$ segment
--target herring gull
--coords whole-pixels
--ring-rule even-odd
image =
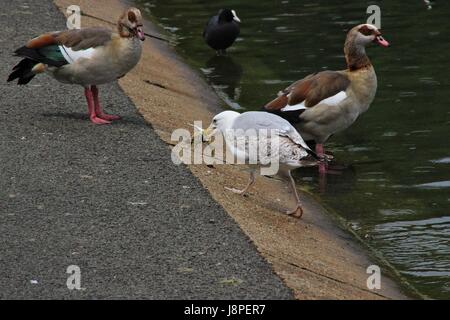
[[[318,157],[307,145],[301,136],[291,124],[286,120],[272,113],[255,111],[246,112],[241,114],[234,111],[225,111],[216,115],[213,119],[211,125],[202,133],[207,141],[211,141],[211,137],[217,133],[221,133],[225,141],[228,150],[238,159],[238,163],[250,164],[250,177],[248,183],[245,188],[241,190],[232,188],[225,188],[240,195],[245,195],[248,190],[255,182],[255,171],[259,168],[268,168],[271,159],[277,161],[277,171],[267,174],[261,170],[261,174],[266,175],[277,175],[287,181],[295,197],[296,205],[293,210],[289,210],[285,213],[299,218],[304,214],[295,185],[295,182],[291,174],[291,170],[301,167],[318,165]],[[252,150],[250,141],[255,142],[258,147],[256,156],[251,154]],[[245,143],[239,143],[240,140],[245,140]]]

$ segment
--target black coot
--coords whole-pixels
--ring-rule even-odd
[[[210,47],[214,49],[220,53],[224,53],[227,48],[231,46],[239,35],[240,31],[239,23],[240,21],[236,14],[235,10],[225,9],[221,9],[218,14],[212,17],[208,22],[204,30],[203,35],[206,42]]]

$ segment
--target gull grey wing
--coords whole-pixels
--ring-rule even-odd
[[[267,104],[263,109],[270,111],[283,111],[283,109],[288,106],[294,106],[302,104],[302,110],[305,108],[311,108],[319,104],[326,99],[336,95],[342,91],[345,92],[350,84],[350,81],[347,75],[342,71],[323,71],[318,73],[309,75],[303,79],[295,82],[287,88],[281,92],[277,98]]]
[[[266,112],[254,111],[250,111],[242,114],[236,119],[233,125],[233,129],[241,129],[245,131],[250,129],[261,130],[263,129],[268,130],[277,130],[279,135],[287,137],[295,143],[300,146],[309,151],[311,151],[301,136],[291,124],[286,120],[274,114]]]
[[[233,125],[233,129],[244,129],[242,130],[254,129],[259,130],[264,129],[268,130],[272,129],[276,129],[283,132],[289,130],[290,125],[283,121],[277,121],[279,120],[284,120],[277,116],[267,112],[254,111],[250,111],[242,114],[235,120]]]

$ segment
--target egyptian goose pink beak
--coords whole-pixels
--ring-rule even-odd
[[[143,29],[143,27],[142,26],[138,26],[136,29],[136,31],[138,38],[142,41],[146,40],[145,39],[145,35]]]
[[[390,46],[389,42],[384,39],[381,35],[381,34],[377,36],[376,37],[374,41],[378,44],[383,47],[388,47]]]
[[[377,78],[373,67],[366,53],[366,47],[373,42],[383,47],[388,47],[390,43],[382,37],[381,33],[375,26],[368,24],[363,24],[355,27],[348,32],[345,43],[344,50],[348,69],[339,71],[324,71],[309,75],[293,84],[279,93],[279,96],[264,107],[266,111],[275,113],[290,121],[307,141],[313,141],[316,145],[316,153],[321,157],[326,159],[323,144],[331,136],[349,127],[363,112],[367,111],[375,96],[377,87]],[[322,175],[328,171],[324,160],[319,167],[319,171]]]
[[[18,85],[24,85],[31,81],[36,74],[46,72],[60,82],[80,85],[85,88],[85,96],[87,101],[89,117],[94,124],[108,124],[120,118],[119,116],[105,114],[100,104],[97,85],[108,83],[126,75],[140,61],[141,51],[141,41],[145,40],[141,12],[135,8],[129,8],[120,16],[117,25],[118,33],[114,33],[108,29],[98,27],[47,33],[31,40],[24,46],[15,51],[16,55],[24,58],[13,68],[13,72],[8,76],[8,81],[18,80]]]
[[[381,34],[380,30],[379,30],[374,26],[367,24],[365,25],[360,25],[359,29],[358,29],[360,33],[366,36],[373,37],[374,37],[373,42],[383,47],[388,47],[390,46],[389,42],[384,39]]]

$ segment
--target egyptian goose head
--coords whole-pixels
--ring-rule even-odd
[[[121,37],[128,38],[136,37],[143,41],[145,40],[145,35],[143,29],[142,15],[139,9],[133,7],[128,9],[119,17],[118,24],[118,31]]]
[[[383,47],[388,47],[389,43],[383,38],[381,33],[379,29],[375,26],[370,24],[360,24],[349,31],[345,42],[344,51],[347,63],[348,69],[352,71],[353,70],[357,70],[371,65],[370,61],[367,56],[365,50],[366,46],[375,43]]]

